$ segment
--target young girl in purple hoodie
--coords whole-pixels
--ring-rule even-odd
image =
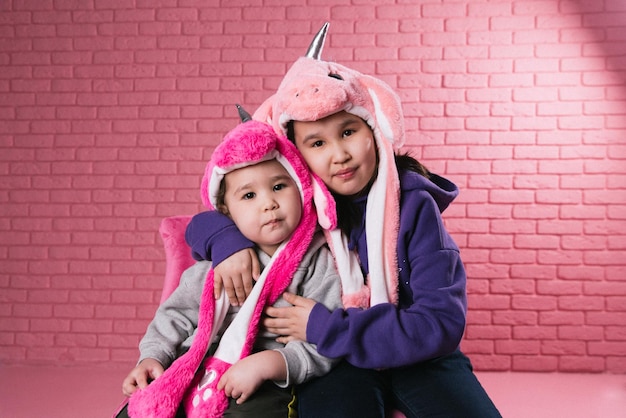
[[[299,417],[385,417],[391,408],[399,410],[409,417],[500,417],[498,411],[474,375],[470,361],[459,349],[466,322],[466,275],[457,246],[443,225],[441,213],[459,193],[454,184],[428,171],[412,157],[397,154],[404,141],[403,117],[399,99],[390,87],[381,81],[340,65],[319,60],[326,29],[325,24],[306,55],[296,61],[283,80],[276,93],[263,103],[252,118],[271,123],[277,132],[285,133],[295,144],[311,170],[316,190],[314,197],[319,223],[324,230],[341,277],[344,309],[329,310],[313,300],[288,294],[283,297],[294,306],[268,309],[264,324],[268,330],[281,336],[278,341],[304,340],[316,345],[319,354],[344,360],[327,375],[300,385],[297,392]],[[227,258],[233,264],[254,265],[254,258],[247,258],[246,247],[250,247],[227,219],[214,212],[205,212],[194,216],[185,236],[196,258],[212,259],[215,265]],[[226,269],[221,275],[231,295],[245,296],[249,270]]]

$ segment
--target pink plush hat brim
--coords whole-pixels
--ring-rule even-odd
[[[277,148],[279,136],[269,125],[258,121],[249,121],[240,124],[228,133],[214,151],[206,168],[201,184],[201,197],[204,205],[210,209],[215,209],[215,202],[219,185],[225,174],[231,171],[272,159],[278,159],[297,182],[302,192],[302,186],[299,173],[296,173],[290,161],[280,158],[281,154]],[[289,142],[285,137],[280,140]]]

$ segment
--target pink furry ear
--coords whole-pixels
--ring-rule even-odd
[[[375,117],[378,129],[384,138],[392,144],[393,150],[399,150],[404,144],[405,138],[404,119],[401,102],[399,96],[389,86],[378,79],[370,76],[361,74],[359,77],[360,81],[367,89],[372,101],[374,117]]]
[[[273,107],[275,100],[275,94],[265,100],[254,113],[252,117],[254,121],[257,120],[268,124],[272,126],[276,132],[285,134],[282,128],[274,121],[273,114]]]

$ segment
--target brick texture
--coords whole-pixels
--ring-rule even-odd
[[[7,0],[0,5],[0,362],[135,362],[137,343],[158,303],[165,265],[157,226],[164,216],[196,213],[202,210],[198,190],[205,163],[221,135],[237,123],[234,102],[253,110],[270,95],[291,63],[305,51],[314,33],[326,19],[332,23],[324,57],[381,77],[395,87],[403,99],[410,151],[432,169],[455,181],[463,192],[443,217],[461,248],[469,276],[469,307],[467,331],[462,345],[478,370],[594,372],[626,373],[626,8],[620,0],[573,1],[559,0],[419,0],[400,5],[385,2],[315,1],[312,7],[288,1],[232,2],[224,8],[203,1]]]

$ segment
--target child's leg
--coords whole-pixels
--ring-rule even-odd
[[[128,403],[126,403],[123,407],[123,408],[119,410],[119,411],[115,416],[115,418],[130,418],[128,414]]]
[[[291,388],[280,388],[270,381],[265,381],[251,397],[239,406],[233,398],[229,399],[229,406],[223,416],[226,418],[288,418],[288,406],[292,399],[292,393]]]
[[[469,359],[459,351],[450,355],[412,366],[390,370],[391,374],[391,384],[396,408],[400,410],[409,418],[439,417],[492,418],[502,417],[475,376]]]
[[[299,418],[349,418],[353,417],[366,418],[385,418],[385,409],[389,396],[388,386],[382,374],[377,371],[357,368],[343,361],[327,374],[303,384],[297,387],[296,396]]]

